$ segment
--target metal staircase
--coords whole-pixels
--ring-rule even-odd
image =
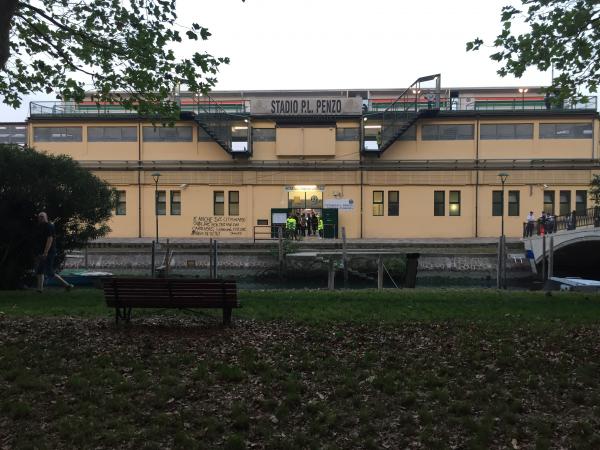
[[[421,118],[433,116],[440,110],[440,95],[441,81],[440,73],[419,78],[414,82],[395,100],[381,113],[374,115],[381,123],[381,130],[377,140],[377,148],[368,152],[380,155],[408,130],[412,126]],[[435,81],[435,87],[425,87],[423,83]],[[421,99],[426,98],[425,102]]]
[[[203,130],[220,146],[233,157],[237,155],[242,155],[247,156],[251,155],[251,129],[249,121],[249,115],[233,114],[227,111],[215,100],[207,95],[195,98],[192,111],[194,119]],[[234,137],[234,129],[236,126],[247,129],[246,137],[238,138]],[[240,142],[240,146],[235,144]]]

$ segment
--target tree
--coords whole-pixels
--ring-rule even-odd
[[[129,109],[137,109],[141,115],[177,118],[179,109],[171,95],[183,84],[192,93],[205,93],[216,83],[215,75],[220,64],[229,62],[228,58],[216,58],[206,53],[196,52],[190,57],[178,61],[172,47],[186,41],[206,40],[210,35],[208,30],[195,23],[182,34],[175,30],[177,16],[174,0],[0,0],[0,95],[5,103],[14,107],[20,107],[23,95],[37,92],[56,93],[58,99],[80,101],[85,97],[85,84],[82,77],[90,81],[97,93],[93,98],[98,102],[115,102]]]
[[[521,0],[522,8],[510,6],[503,7],[501,16],[502,30],[493,43],[493,47],[500,49],[489,58],[504,64],[497,72],[501,77],[510,74],[520,78],[530,65],[542,71],[554,68],[559,73],[547,91],[559,100],[570,98],[579,99],[583,97],[579,90],[583,86],[592,93],[596,93],[600,82],[600,3],[596,0]],[[519,35],[513,31],[513,21],[522,21],[529,26],[529,31]],[[484,42],[479,37],[467,44],[467,51],[479,50]]]
[[[103,236],[110,231],[107,222],[111,216],[115,200],[114,191],[104,182],[66,156],[52,156],[27,148],[9,145],[0,145],[0,254],[0,289],[15,288],[27,270],[33,268],[36,241],[37,223],[36,214],[41,211],[46,211],[55,224],[57,235],[58,262],[62,261],[66,251],[82,247],[86,242]]]

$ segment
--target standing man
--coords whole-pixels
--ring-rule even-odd
[[[38,213],[39,233],[36,263],[37,291],[42,293],[44,284],[44,276],[54,277],[64,286],[66,290],[70,290],[73,286],[58,275],[54,273],[54,262],[56,255],[55,229],[54,225],[48,221],[48,215],[44,212]]]
[[[527,217],[526,224],[526,237],[530,237],[533,235],[534,225],[535,227],[536,218],[532,210],[530,212]]]

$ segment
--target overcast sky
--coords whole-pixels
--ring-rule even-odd
[[[508,0],[436,0],[425,2],[381,0],[248,0],[244,3],[240,0],[177,0],[179,24],[183,27],[194,21],[208,28],[212,35],[208,41],[199,43],[197,48],[187,47],[177,49],[180,54],[187,55],[195,50],[206,51],[216,56],[228,56],[231,60],[230,65],[222,66],[216,90],[397,88],[406,87],[418,77],[441,72],[443,87],[486,86],[534,86],[550,84],[550,74],[529,70],[521,79],[501,78],[495,73],[500,66],[489,59],[492,48],[466,53],[465,43],[479,36],[490,42],[500,31],[500,11],[502,6],[516,2]],[[16,112],[5,106],[0,107],[0,121],[21,121],[27,117],[28,103],[31,99],[52,100],[47,95],[36,95],[25,100],[24,107]]]

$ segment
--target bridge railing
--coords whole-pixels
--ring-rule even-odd
[[[539,218],[534,222],[523,222],[523,237],[529,237],[555,233],[556,232],[566,230],[574,230],[580,227],[585,227],[589,226],[600,227],[600,206],[595,206],[580,212],[573,211],[572,213],[557,216],[549,215]]]

